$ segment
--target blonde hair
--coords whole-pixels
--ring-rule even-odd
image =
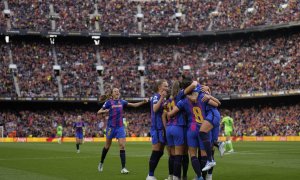
[[[167,80],[163,79],[159,80],[158,80],[155,82],[154,89],[155,92],[158,92],[160,86],[165,82],[167,82]]]
[[[172,85],[171,94],[172,98],[174,99],[177,95],[180,90],[180,84],[178,80],[175,80]]]

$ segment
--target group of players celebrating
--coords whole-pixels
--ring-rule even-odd
[[[155,87],[155,94],[150,98],[151,110],[151,127],[150,131],[152,142],[152,151],[149,162],[149,172],[145,180],[156,180],[154,173],[160,159],[163,156],[165,144],[167,147],[169,158],[168,162],[169,168],[169,173],[168,180],[174,180],[187,179],[187,173],[189,161],[189,156],[193,168],[196,174],[196,180],[212,180],[212,169],[216,164],[213,157],[214,151],[213,146],[218,147],[221,155],[225,152],[224,143],[218,142],[218,138],[220,125],[220,114],[217,108],[220,104],[219,100],[212,96],[209,87],[200,85],[197,81],[192,81],[192,77],[182,77],[178,80],[172,82],[172,87],[170,92],[167,80],[158,80]],[[121,164],[122,166],[121,173],[125,174],[129,173],[125,166],[126,161],[125,150],[126,135],[123,123],[123,109],[125,106],[132,107],[138,107],[148,102],[148,99],[137,103],[130,103],[124,100],[120,99],[120,94],[119,89],[115,88],[111,91],[111,96],[97,113],[109,113],[106,134],[106,143],[102,150],[101,159],[98,166],[98,171],[102,172],[105,158],[110,147],[113,138],[117,138],[119,143]],[[183,171],[181,176],[181,168]]]
[[[168,82],[165,80],[158,81],[155,94],[151,99],[151,118],[152,124],[151,128],[152,146],[152,152],[149,163],[149,173],[146,180],[155,180],[154,173],[156,167],[163,153],[164,147],[166,144],[167,146],[169,157],[169,175],[168,179],[178,180],[183,179],[187,179],[187,169],[189,159],[187,153],[189,154],[192,166],[197,176],[196,180],[212,179],[212,169],[216,164],[213,158],[213,145],[218,146],[222,155],[224,152],[224,144],[217,142],[219,133],[220,121],[220,114],[217,108],[221,103],[217,99],[210,95],[210,88],[206,86],[202,86],[196,81],[192,81],[192,78],[184,77],[180,82],[175,80],[172,84],[171,93],[168,95],[169,89]],[[181,174],[181,166],[183,170],[182,177]]]

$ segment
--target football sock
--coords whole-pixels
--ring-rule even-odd
[[[219,143],[220,142],[216,141],[212,144],[216,147],[219,148]]]
[[[122,169],[125,168],[126,158],[125,154],[125,150],[120,150],[120,157],[121,161]]]
[[[174,167],[173,165],[174,169],[174,176],[177,176],[175,177],[181,178],[181,171],[182,159],[182,155],[176,155],[174,161]]]
[[[232,141],[230,140],[228,141],[229,147],[230,148],[228,149],[233,150],[233,148]]]
[[[187,177],[187,173],[189,164],[189,156],[187,155],[183,155],[182,165],[183,173],[183,177]]]
[[[105,158],[107,153],[109,149],[110,148],[106,149],[105,147],[103,147],[102,152],[101,161],[99,162],[104,163]]]
[[[159,151],[152,151],[149,162],[149,176],[154,176],[154,172],[156,167],[158,163],[158,160],[160,157],[161,152]]]
[[[174,162],[175,156],[170,155],[168,161],[169,175],[173,175],[174,173]]]
[[[212,160],[211,147],[211,143],[209,139],[208,133],[204,132],[200,132],[199,135],[200,135],[200,139],[201,139],[204,145],[205,150],[207,154],[208,161],[211,161]]]
[[[194,157],[191,157],[191,160],[192,166],[194,170],[197,175],[198,178],[201,177],[202,172],[201,174],[201,168],[200,163],[196,156],[192,156]]]
[[[207,156],[201,156],[201,163],[200,161],[201,166],[201,170],[204,168],[207,162]],[[202,171],[203,177],[206,177],[207,171]]]

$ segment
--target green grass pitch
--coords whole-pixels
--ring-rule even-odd
[[[144,142],[128,142],[126,146],[127,164],[127,169],[131,172],[127,175],[121,175],[120,172],[121,167],[120,162],[118,145],[114,143],[107,155],[104,166],[104,170],[101,174],[97,170],[97,166],[99,161],[102,148],[104,143],[86,143],[81,146],[81,153],[77,154],[75,148],[75,143],[65,143],[61,144],[53,143],[0,143],[0,180],[21,180],[26,179],[35,180],[61,180],[66,179],[75,180],[90,179],[113,180],[117,179],[132,180],[143,180],[147,177],[149,156],[151,152],[151,144]],[[227,154],[221,159],[217,153],[216,155],[217,165],[214,172],[213,179],[216,180],[280,180],[293,180],[300,179],[300,142],[237,142],[233,144],[237,153]],[[166,178],[168,174],[167,161],[167,153],[165,152],[156,170],[155,175],[158,180],[162,180]],[[190,163],[189,170],[189,179],[194,178],[194,173]]]

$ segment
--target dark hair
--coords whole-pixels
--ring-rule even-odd
[[[115,88],[111,88],[110,90],[110,88],[106,90],[106,94],[100,96],[99,101],[101,103],[103,103],[112,98],[113,89]]]
[[[227,109],[224,111],[226,116],[230,116],[230,111]]]
[[[106,102],[109,98],[110,99],[111,96],[108,94],[104,94],[106,95],[101,95],[99,98],[99,102],[102,103]]]
[[[183,89],[187,88],[193,81],[192,76],[182,76],[183,78],[180,84],[180,88]]]
[[[156,92],[158,92],[159,87],[165,82],[167,82],[167,80],[163,79],[159,80],[158,79],[155,83],[153,90]]]

